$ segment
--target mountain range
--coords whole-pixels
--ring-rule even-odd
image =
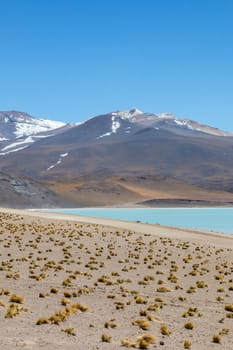
[[[70,124],[44,119],[35,118],[25,113],[12,111],[8,112],[0,112],[0,154],[1,170],[5,175],[28,179],[39,184],[40,188],[44,186],[47,197],[51,197],[44,206],[60,205],[65,206],[111,205],[131,203],[138,203],[146,205],[162,205],[195,203],[228,204],[233,203],[233,133],[228,132],[187,119],[180,119],[170,113],[155,114],[151,113],[146,113],[134,108],[128,111],[116,111],[94,117],[82,122]],[[37,206],[43,206],[43,202],[39,201]],[[31,204],[36,207],[36,200]]]

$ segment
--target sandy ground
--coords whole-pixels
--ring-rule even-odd
[[[0,350],[25,349],[76,349],[121,349],[128,348],[157,349],[233,349],[233,236],[120,221],[81,217],[40,212],[29,212],[20,210],[0,209],[0,331]]]

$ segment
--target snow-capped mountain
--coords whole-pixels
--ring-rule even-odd
[[[146,113],[136,108],[125,111],[116,111],[95,117],[89,118],[88,120],[72,124],[72,125],[61,122],[51,120],[32,117],[26,113],[13,111],[0,112],[0,156],[5,156],[11,153],[21,151],[38,141],[59,134],[59,139],[61,143],[66,143],[72,140],[76,144],[111,142],[122,139],[148,127],[161,132],[167,131],[177,135],[190,136],[233,136],[233,133],[223,131],[213,127],[201,124],[195,121],[187,119],[180,119],[171,113],[164,113],[158,114]],[[66,132],[68,128],[68,135]]]
[[[1,149],[0,150],[1,170],[7,173],[16,173],[45,181],[52,179],[68,179],[75,182],[78,176],[95,176],[112,174],[132,176],[158,175],[175,177],[190,184],[201,184],[215,188],[231,190],[232,186],[233,159],[233,134],[187,119],[180,119],[170,113],[163,113],[159,114],[145,113],[135,108],[128,111],[116,111],[90,118],[84,122],[68,125],[30,117],[26,114],[17,112],[2,112],[0,124]]]
[[[117,112],[118,115],[128,118],[131,122],[142,124],[142,125],[164,129],[179,133],[183,130],[190,130],[194,132],[200,132],[205,133],[210,135],[221,136],[233,136],[233,133],[224,131],[214,127],[202,124],[196,121],[191,120],[186,118],[177,118],[174,114],[170,113],[161,113],[159,114],[145,113],[136,108],[134,108],[127,111]]]
[[[62,122],[45,119],[34,118],[26,113],[13,111],[7,111],[3,112],[0,112],[0,155],[4,155],[21,150],[29,146],[29,145],[42,138],[51,136],[66,129],[66,124]]]

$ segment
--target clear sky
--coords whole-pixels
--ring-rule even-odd
[[[0,0],[1,25],[0,34],[0,110],[21,110],[35,116],[70,122],[82,120],[95,115],[115,110],[125,110],[135,106],[146,112],[171,112],[180,117],[185,117],[225,129],[233,131],[233,0]]]

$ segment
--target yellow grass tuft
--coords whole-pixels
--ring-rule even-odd
[[[51,321],[47,318],[43,317],[44,318],[39,318],[36,323],[36,325],[38,325],[49,324],[50,322]]]
[[[233,304],[229,304],[225,305],[225,310],[231,312],[233,312]]]
[[[132,321],[132,325],[135,325],[140,326],[138,327],[144,330],[149,330],[147,329],[151,328],[151,322],[147,321],[149,320],[143,319],[140,319]]]
[[[11,302],[21,304],[24,302],[24,297],[19,295],[13,294],[12,294],[9,300]]]
[[[66,333],[68,335],[70,335],[75,336],[76,334],[74,328],[66,328],[61,330]]]
[[[194,324],[192,322],[188,322],[184,324],[184,328],[190,330],[192,330],[194,328]]]
[[[215,335],[213,335],[212,340],[214,343],[218,343],[218,345],[221,341],[221,336],[217,334]]]
[[[184,345],[184,349],[190,349],[192,344],[190,341],[186,340],[185,340],[183,344]]]
[[[104,333],[101,335],[101,339],[103,343],[104,342],[110,343],[112,339],[112,337]]]
[[[162,325],[160,328],[161,334],[164,335],[170,335],[172,333],[170,329],[165,325]]]
[[[137,343],[138,347],[141,349],[147,349],[152,345],[155,343],[156,339],[156,337],[150,334],[144,334],[144,335],[138,338]]]

